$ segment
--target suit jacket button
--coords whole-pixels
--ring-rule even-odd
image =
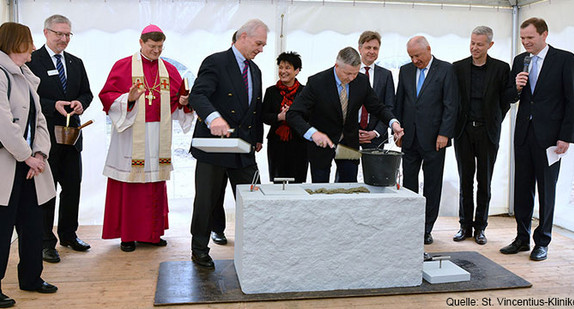
[[[529,103],[532,105],[535,103],[532,101]]]
[[[235,113],[235,110],[231,110],[231,113]]]
[[[228,97],[229,95],[231,98],[232,94],[233,93],[228,93]]]
[[[238,128],[241,128],[241,125],[238,125]]]
[[[254,111],[253,114],[256,114],[256,111]]]
[[[248,126],[248,129],[251,129],[252,126],[250,126],[252,125]]]

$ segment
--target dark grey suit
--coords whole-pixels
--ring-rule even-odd
[[[88,108],[93,98],[85,68],[82,60],[69,53],[63,51],[67,76],[67,85],[65,93],[57,73],[48,75],[48,71],[57,70],[45,46],[32,53],[32,60],[28,64],[29,68],[41,80],[37,90],[42,107],[42,112],[46,118],[51,141],[51,147],[48,161],[52,171],[55,184],[59,183],[61,188],[59,206],[58,233],[60,241],[71,241],[76,239],[76,233],[78,226],[78,218],[82,171],[81,151],[83,147],[83,139],[81,134],[75,145],[62,145],[56,143],[54,131],[55,125],[66,125],[66,118],[55,109],[55,103],[60,100],[67,101],[79,100],[84,110]],[[44,248],[54,248],[57,240],[52,231],[54,223],[55,198],[43,205],[44,215]],[[75,114],[70,119],[70,127],[80,127],[80,116]],[[71,109],[66,107],[67,111],[71,113]]]
[[[374,79],[372,87],[382,104],[392,109],[395,103],[395,92],[394,83],[391,71],[375,64],[374,72]],[[369,117],[369,120],[367,126],[364,130],[369,131],[376,131],[381,135],[371,140],[371,143],[359,144],[363,148],[374,148],[388,139],[388,123],[381,122],[377,117]]]
[[[516,163],[515,176],[514,208],[517,225],[517,238],[527,245],[530,241],[531,221],[534,206],[535,182],[538,188],[540,221],[538,228],[534,231],[533,238],[537,246],[546,246],[550,243],[554,211],[556,184],[560,167],[560,161],[549,167],[546,157],[546,148],[556,145],[558,140],[570,143],[574,143],[574,55],[569,52],[550,47],[545,58],[533,94],[530,88],[530,81],[521,91],[516,123],[514,146]],[[524,59],[529,53],[522,53],[514,59],[512,70],[513,78],[523,70]]]
[[[430,233],[438,216],[442,186],[445,153],[446,147],[436,151],[436,143],[438,135],[449,137],[448,146],[450,146],[450,138],[453,137],[458,105],[458,98],[456,78],[451,64],[433,57],[429,71],[426,76],[418,97],[416,93],[416,76],[417,68],[411,63],[402,66],[399,75],[399,82],[396,99],[395,114],[404,129],[402,148],[404,154],[403,159],[404,187],[418,193],[419,185],[418,177],[421,164],[424,176],[424,187],[423,194],[426,199],[425,233]]]
[[[194,132],[193,138],[217,137],[212,135],[204,120],[212,113],[217,111],[230,127],[236,129],[231,137],[237,137],[249,142],[253,146],[250,153],[207,153],[192,146],[190,151],[197,160],[195,181],[196,191],[191,228],[192,238],[192,251],[197,254],[210,252],[208,246],[211,227],[210,225],[213,209],[217,205],[225,186],[224,176],[229,178],[234,194],[236,185],[250,183],[257,168],[255,157],[255,150],[256,143],[263,143],[263,123],[260,116],[262,95],[261,72],[255,63],[249,60],[249,69],[252,79],[252,100],[248,103],[248,96],[237,61],[231,49],[208,56],[202,63],[190,94],[189,102],[199,117]]]

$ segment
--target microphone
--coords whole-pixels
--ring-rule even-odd
[[[528,54],[524,59],[524,63],[522,72],[527,72],[527,74],[529,70],[529,66],[531,62],[531,58]]]

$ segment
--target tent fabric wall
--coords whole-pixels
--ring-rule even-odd
[[[305,83],[309,76],[333,65],[337,52],[346,45],[356,47],[359,34],[365,30],[377,30],[383,35],[379,63],[393,71],[397,82],[398,68],[409,60],[405,46],[408,38],[418,34],[427,35],[435,57],[452,62],[468,56],[470,31],[477,25],[487,25],[493,28],[495,44],[489,54],[510,63],[512,32],[512,9],[496,7],[472,7],[404,4],[320,2],[256,0],[227,1],[219,0],[123,0],[105,1],[53,0],[19,0],[18,21],[31,27],[36,45],[41,46],[45,40],[42,33],[44,18],[55,13],[66,15],[72,20],[74,36],[67,50],[84,60],[94,94],[99,92],[114,61],[138,51],[139,31],[150,22],[159,25],[167,35],[166,48],[162,55],[181,62],[195,75],[203,59],[209,54],[229,48],[232,33],[249,18],[260,18],[271,28],[264,53],[254,59],[263,72],[263,86],[267,87],[277,82],[275,56],[284,50],[297,51],[303,56],[303,68],[298,80]],[[101,224],[106,180],[101,174],[107,149],[108,126],[97,97],[82,118],[97,120],[85,133],[88,137],[84,152],[84,173],[81,218],[82,224]],[[510,126],[507,116],[504,125],[499,154],[494,174],[491,214],[506,213],[508,209],[508,197]],[[458,175],[452,146],[447,152],[441,215],[457,216],[458,212]],[[558,14],[573,8],[569,1],[554,0],[551,5],[529,5],[526,12],[535,15],[542,11],[552,16],[551,25],[557,20],[563,30],[571,34],[572,29]],[[262,181],[267,181],[266,158],[263,150],[257,156],[262,171]],[[193,186],[187,185],[185,194],[170,191],[170,196],[193,198]],[[555,46],[566,48],[561,42]]]

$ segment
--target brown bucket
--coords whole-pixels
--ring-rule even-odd
[[[54,131],[57,144],[71,145],[75,145],[78,139],[80,134],[80,130],[86,126],[93,123],[92,119],[87,122],[79,127],[67,127],[59,125],[55,125],[55,131]]]

